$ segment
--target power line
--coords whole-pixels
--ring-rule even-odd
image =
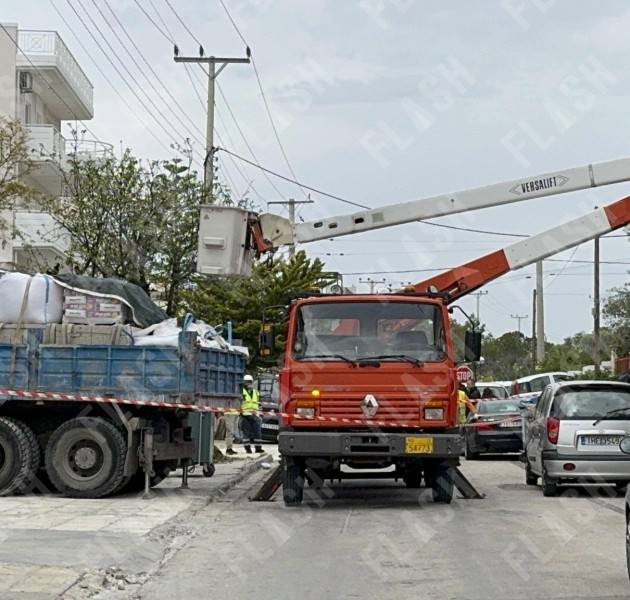
[[[298,179],[288,159],[286,152],[282,143],[269,106],[255,61],[253,53],[241,32],[236,24],[223,0],[219,1],[237,34],[246,46],[251,59],[252,65],[260,92],[263,100],[264,106],[277,142],[289,171],[299,187],[306,196],[306,193],[297,180]]]
[[[172,141],[176,141],[160,120],[156,118],[152,111],[150,110],[114,63],[109,54],[105,51],[88,26],[69,0],[65,0],[95,43],[99,49],[105,56],[116,72],[138,101],[157,124]],[[118,56],[116,52],[83,5],[80,0],[75,1],[83,10],[94,27],[105,42],[110,50],[121,64],[124,70],[133,78],[133,74],[129,71],[124,63]],[[166,123],[172,128],[176,130],[147,94],[144,92],[151,104]]]
[[[138,63],[135,58],[112,26],[105,17],[105,15],[95,0],[90,0],[101,16],[103,20],[112,32],[119,43],[141,74],[145,75],[143,69]],[[150,79],[145,76],[145,79],[158,98],[162,99],[165,105],[170,112],[176,119],[181,126],[199,143],[201,143],[199,138],[192,132],[176,112],[165,102],[161,94]],[[162,86],[170,96],[176,106],[180,106],[170,93],[166,87],[162,84]],[[149,63],[145,60],[157,80],[161,83],[160,79],[151,68]],[[112,11],[112,13],[125,33],[126,31],[120,22]],[[134,46],[139,54],[143,58],[142,54],[134,43]],[[128,33],[127,38],[131,39]],[[193,127],[197,126],[193,122]],[[185,111],[179,107],[182,112]]]

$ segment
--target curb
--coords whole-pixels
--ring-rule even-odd
[[[273,462],[273,456],[270,454],[266,454],[246,464],[232,477],[225,483],[211,491],[205,503],[209,504],[222,497],[227,494],[227,492],[250,476],[254,473],[261,469],[261,465],[266,462]]]

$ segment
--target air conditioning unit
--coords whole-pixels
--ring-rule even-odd
[[[25,93],[33,91],[33,80],[31,72],[19,72],[19,86],[20,92]]]

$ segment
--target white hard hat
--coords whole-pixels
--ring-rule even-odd
[[[243,379],[243,382],[249,382],[253,383],[253,377],[250,375],[245,375]]]

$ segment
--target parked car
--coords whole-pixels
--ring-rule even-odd
[[[500,399],[507,398],[510,394],[509,389],[505,386],[504,382],[496,382],[493,381],[489,382],[477,382],[476,386],[479,390],[481,395],[481,399],[491,398]]]
[[[566,372],[552,372],[548,373],[543,373],[522,377],[515,380],[511,385],[510,396],[520,396],[529,395],[535,393],[541,393],[547,385],[558,382],[574,380],[574,378]]]
[[[526,413],[526,484],[535,485],[541,477],[543,495],[555,496],[559,484],[588,482],[613,483],[622,488],[630,482],[630,458],[621,451],[620,442],[630,431],[630,384],[606,381],[573,381],[550,384],[544,391],[534,411]]]
[[[626,528],[625,532],[626,550],[626,561],[628,574],[630,578],[630,487],[628,485],[625,496],[625,518]],[[627,455],[630,455],[630,436],[626,436],[621,441],[619,445],[621,451]]]
[[[520,408],[518,399],[506,399],[504,400],[488,400],[477,403],[477,413],[470,416],[464,428],[465,456],[469,461],[478,458],[481,453],[493,453],[520,452],[522,449]]]

